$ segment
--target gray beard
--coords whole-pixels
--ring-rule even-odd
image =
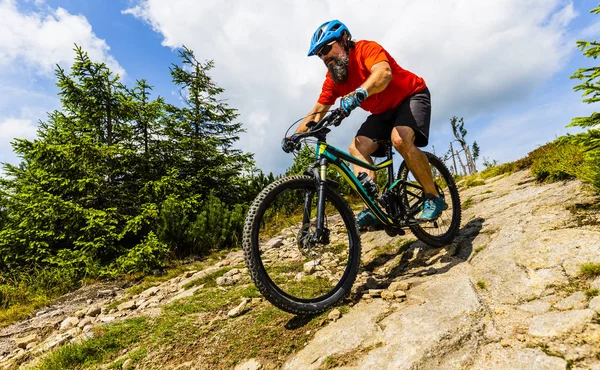
[[[346,82],[348,75],[348,69],[349,59],[347,55],[339,58],[335,58],[333,63],[327,66],[329,72],[335,84],[340,84]]]

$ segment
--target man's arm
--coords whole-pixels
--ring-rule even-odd
[[[392,79],[392,71],[390,66],[387,61],[381,61],[371,66],[371,74],[365,82],[360,86],[367,90],[369,96],[380,92],[384,90]]]
[[[313,109],[311,110],[309,114],[301,123],[295,133],[307,132],[308,128],[306,124],[311,121],[319,122],[328,111],[331,106],[329,105],[323,105],[317,102]]]

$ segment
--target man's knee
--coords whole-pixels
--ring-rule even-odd
[[[409,150],[414,146],[415,136],[413,129],[409,127],[395,127],[392,133],[391,141],[393,145],[398,151],[403,152]]]

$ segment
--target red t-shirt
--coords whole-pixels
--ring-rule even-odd
[[[391,67],[392,79],[385,89],[378,93],[371,95],[361,104],[361,108],[374,114],[383,113],[395,107],[407,97],[426,88],[425,81],[420,77],[400,67],[387,51],[376,42],[362,40],[355,43],[355,48],[349,51],[349,68],[347,81],[341,84],[334,83],[328,71],[317,103],[324,105],[333,105],[337,98],[352,92],[368,79],[371,73],[371,67],[378,62],[387,61]]]

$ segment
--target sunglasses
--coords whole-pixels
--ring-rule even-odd
[[[320,57],[329,54],[333,46],[333,44],[337,41],[335,40],[321,47],[316,53],[317,56]]]

